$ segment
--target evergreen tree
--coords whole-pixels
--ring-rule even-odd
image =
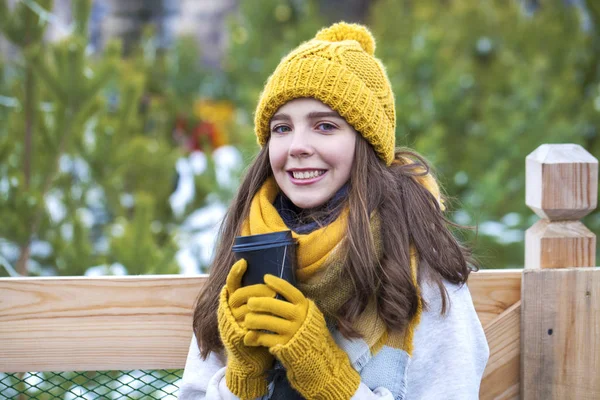
[[[125,58],[118,42],[110,43],[102,55],[87,54],[90,0],[73,1],[74,31],[58,43],[44,43],[43,38],[52,1],[19,2],[13,11],[8,8],[5,0],[0,0],[0,30],[20,50],[18,58],[4,64],[0,82],[3,104],[0,108],[4,122],[0,126],[0,220],[0,253],[4,265],[14,265],[20,275],[82,275],[92,266],[119,264],[129,273],[179,273],[174,255],[177,249],[174,238],[181,223],[194,208],[206,204],[208,193],[217,192],[225,199],[232,194],[217,185],[215,168],[207,168],[203,174],[196,176],[198,186],[194,200],[182,213],[175,215],[168,201],[178,183],[174,164],[193,149],[182,146],[172,135],[179,117],[188,120],[194,126],[201,123],[213,127],[210,117],[204,121],[195,115],[190,87],[199,88],[201,70],[179,77],[180,69],[186,60],[180,53],[191,49],[183,43],[168,54],[152,45],[152,31],[148,32],[143,42]],[[202,131],[184,133],[200,143],[194,150],[203,150],[212,166],[211,150],[224,142],[215,135],[209,137]],[[0,277],[13,268],[0,268]],[[231,128],[224,121],[222,130]],[[200,110],[211,104],[205,101]]]
[[[555,1],[538,8],[532,13],[522,9],[519,2],[490,1],[381,0],[373,7],[370,22],[378,39],[377,55],[383,59],[395,91],[398,121],[397,134],[398,142],[415,148],[426,155],[437,169],[447,192],[459,200],[454,218],[457,222],[481,226],[476,252],[486,268],[517,267],[523,266],[523,232],[536,218],[524,203],[525,157],[542,143],[579,143],[593,154],[600,154],[597,128],[600,116],[597,29],[587,29],[582,22],[582,9]],[[600,229],[600,223],[596,213],[587,219],[590,229]],[[597,7],[590,1],[590,9],[597,18]]]

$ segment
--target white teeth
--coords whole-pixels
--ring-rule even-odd
[[[321,175],[326,171],[320,171],[314,170],[316,171],[311,171],[303,172],[293,171],[292,173],[294,178],[297,179],[308,179],[316,177]]]

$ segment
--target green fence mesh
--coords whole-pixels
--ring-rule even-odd
[[[87,400],[98,399],[134,399],[138,400],[147,399],[176,399],[179,384],[184,370],[133,370],[131,371],[50,372],[13,373],[0,373],[0,400],[8,399],[13,400],[27,400],[31,399],[42,400],[59,399],[66,400],[83,399]]]

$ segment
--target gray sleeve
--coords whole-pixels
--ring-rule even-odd
[[[483,329],[475,310],[467,285],[459,286],[444,281],[450,302],[450,308],[445,316],[440,316],[441,304],[441,294],[436,284],[423,284],[422,295],[429,304],[429,310],[423,312],[420,323],[415,333],[413,355],[408,372],[408,400],[461,400],[478,399],[481,380],[489,355],[489,349]]]

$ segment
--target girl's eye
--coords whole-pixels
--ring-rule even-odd
[[[332,124],[328,123],[321,123],[316,127],[318,128],[322,127],[320,130],[328,132],[332,131],[336,129],[336,126]]]
[[[282,125],[281,125],[274,127],[272,130],[273,133],[283,133],[288,132],[291,130],[288,126]]]

